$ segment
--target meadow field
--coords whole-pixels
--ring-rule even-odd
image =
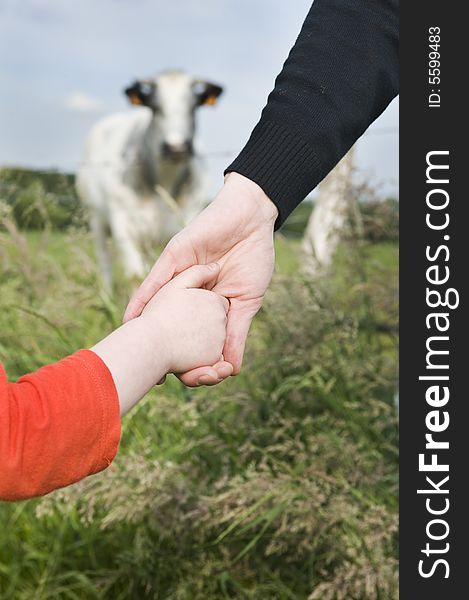
[[[325,280],[312,282],[301,270],[302,258],[298,239],[277,235],[277,273],[251,332],[242,374],[214,388],[186,389],[173,377],[152,392],[124,421],[120,453],[108,471],[42,499],[0,506],[0,600],[104,599],[213,600],[391,600],[397,598],[398,428],[394,400],[397,384],[397,243],[358,238],[345,245],[339,253],[333,275]],[[89,233],[80,223],[59,230],[45,220],[34,230],[20,230],[9,205],[0,203],[0,357],[12,381],[26,372],[92,344],[119,324],[129,291],[118,270],[115,296],[112,300],[102,292]]]

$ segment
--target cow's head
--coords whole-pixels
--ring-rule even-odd
[[[164,156],[175,159],[187,157],[193,153],[193,139],[195,127],[195,109],[203,105],[214,105],[223,90],[221,86],[207,81],[196,79],[181,71],[166,71],[153,78],[137,80],[130,86],[124,90],[131,104],[146,106],[152,110],[157,121],[161,135],[161,150]]]

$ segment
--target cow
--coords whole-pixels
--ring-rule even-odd
[[[317,198],[303,237],[303,252],[305,260],[304,266],[309,275],[314,277],[328,274],[332,267],[334,258],[341,241],[349,234],[350,216],[356,201],[353,192],[354,154],[353,147],[319,185]]]
[[[163,72],[154,77],[137,80],[124,90],[130,103],[144,108],[126,113],[110,115],[97,123],[89,134],[83,158],[78,170],[76,184],[79,197],[88,209],[92,235],[95,243],[97,257],[105,288],[110,292],[112,285],[112,266],[108,244],[109,236],[114,240],[127,278],[136,282],[144,276],[147,268],[145,257],[149,249],[167,241],[207,205],[206,175],[201,160],[194,152],[195,114],[198,106],[215,104],[223,89],[220,85],[195,78],[182,71],[171,70]]]

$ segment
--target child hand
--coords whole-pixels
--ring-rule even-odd
[[[206,265],[196,265],[181,273],[161,288],[145,308],[141,318],[148,321],[148,327],[153,329],[163,343],[159,345],[158,351],[165,362],[167,372],[180,373],[202,366],[215,364],[221,357],[225,341],[227,317],[229,303],[227,299],[214,292],[201,288],[205,285],[215,282],[220,270],[219,264],[214,263]]]

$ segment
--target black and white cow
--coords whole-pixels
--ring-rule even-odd
[[[77,174],[77,188],[80,198],[89,209],[91,230],[95,241],[98,260],[105,285],[111,288],[111,262],[107,242],[109,234],[115,240],[127,278],[141,278],[145,275],[145,248],[167,241],[189,221],[198,214],[207,202],[206,175],[200,158],[194,154],[195,113],[198,106],[214,104],[222,92],[221,86],[194,78],[182,71],[166,71],[153,78],[138,80],[126,89],[125,93],[131,103],[146,108],[127,113],[111,115],[96,124],[88,138],[82,163]]]

